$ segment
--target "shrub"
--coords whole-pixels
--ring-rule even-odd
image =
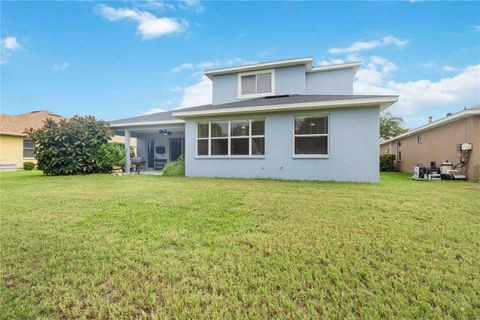
[[[125,153],[123,144],[114,142],[115,143],[106,143],[101,146],[98,152],[97,160],[97,164],[101,172],[107,173],[111,171],[115,167],[120,167],[124,169],[126,161]]]
[[[185,164],[184,157],[180,156],[178,160],[167,164],[162,171],[164,176],[184,176],[185,174]]]
[[[27,161],[23,163],[23,166],[24,170],[33,170],[35,166],[35,163],[28,161]]]
[[[47,118],[43,127],[38,129],[30,129],[26,131],[29,140],[35,141],[35,151],[38,167],[44,174],[51,175],[87,174],[92,173],[102,172],[98,159],[100,148],[110,140],[113,133],[106,121],[98,120],[92,116],[75,116],[70,119],[57,122]]]
[[[384,155],[380,155],[380,171],[387,171],[387,172],[391,171],[395,171],[395,165],[394,163],[395,159],[395,155],[391,154],[388,154]]]

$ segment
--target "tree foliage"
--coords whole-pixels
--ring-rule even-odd
[[[48,175],[88,174],[102,172],[100,153],[102,145],[106,145],[113,135],[108,123],[91,116],[74,116],[74,117],[56,122],[50,119],[46,120],[44,126],[38,129],[30,129],[26,131],[29,140],[35,141],[35,156],[37,160],[38,168]]]
[[[384,112],[380,117],[380,135],[381,139],[386,140],[394,137],[408,131],[408,129],[404,128],[403,125],[404,120],[400,117],[392,115],[390,112]]]

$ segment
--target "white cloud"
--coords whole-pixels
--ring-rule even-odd
[[[54,64],[53,66],[53,70],[64,70],[68,68],[69,68],[70,64],[68,61],[64,61],[66,62],[58,63]]]
[[[99,11],[104,17],[110,21],[114,21],[128,19],[135,21],[138,25],[137,28],[137,32],[141,35],[143,39],[151,39],[160,37],[169,34],[184,32],[188,27],[188,23],[185,21],[180,21],[174,18],[162,17],[159,18],[152,14],[146,11],[141,11],[136,9],[120,8],[114,8],[102,4],[97,7]]]
[[[191,74],[194,76],[201,76],[204,70],[210,69],[218,67],[226,67],[236,65],[234,66],[252,63],[257,63],[254,61],[250,61],[237,57],[233,58],[225,59],[219,59],[207,61],[196,63],[184,63],[175,67],[170,71],[175,72],[180,72],[188,70],[192,70],[196,69],[197,71]]]
[[[1,42],[1,47],[11,51],[17,50],[21,48],[21,45],[20,45],[15,37],[5,37]]]
[[[361,41],[354,42],[352,45],[346,48],[331,48],[327,50],[330,54],[340,54],[357,53],[361,51],[374,49],[375,48],[385,46],[390,46],[392,45],[400,48],[404,47],[408,44],[408,40],[404,40],[391,36],[386,36],[379,40]]]
[[[181,100],[181,108],[188,107],[203,105],[212,103],[212,83],[210,79],[204,76],[199,82],[192,85],[184,88]]]
[[[191,9],[198,13],[200,13],[204,11],[204,7],[199,0],[184,0],[179,2],[179,7],[182,9]]]
[[[428,61],[426,62],[421,64],[422,67],[433,69],[440,71],[449,72],[454,72],[460,70],[457,68],[449,65],[441,66],[440,66],[436,63],[432,61]]]
[[[452,66],[446,65],[447,66],[443,66],[442,69],[443,71],[447,72],[451,72],[458,71],[458,69]]]
[[[191,63],[184,63],[172,69],[172,72],[181,72],[185,70],[190,70],[194,68],[193,64]]]
[[[175,87],[170,90],[181,94],[180,103],[180,108],[196,106],[212,103],[212,83],[210,79],[203,75],[203,70],[219,67],[237,66],[246,64],[257,63],[254,61],[249,61],[238,57],[226,59],[218,59],[209,61],[205,61],[193,64],[194,63],[186,63],[178,66],[171,71],[180,70],[191,70],[191,76],[197,79],[197,82],[191,85],[183,87]]]
[[[166,111],[165,109],[161,108],[152,108],[146,111],[142,111],[141,113],[142,115],[146,115],[150,114],[163,112]]]
[[[432,112],[439,108],[457,105],[463,106],[472,103],[477,103],[480,99],[480,65],[472,65],[458,71],[456,75],[435,81],[429,80],[418,80],[414,81],[400,82],[389,80],[390,75],[396,70],[396,65],[385,59],[378,57],[372,57],[366,67],[359,70],[354,81],[354,94],[373,94],[382,95],[395,94],[400,96],[399,101],[388,110],[403,117],[408,121],[413,121],[418,119],[420,114],[424,118],[423,112]]]

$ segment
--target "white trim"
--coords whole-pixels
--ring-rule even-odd
[[[233,67],[213,69],[207,70],[203,73],[210,79],[214,76],[233,73],[259,70],[267,68],[274,68],[283,67],[302,64],[307,65],[307,70],[310,70],[312,67],[313,57],[304,57],[300,58],[297,58],[266,62]]]
[[[461,111],[433,122],[431,123],[409,131],[405,133],[387,140],[380,142],[380,145],[383,145],[412,135],[449,123],[456,120],[470,116],[476,115],[480,115],[480,109],[466,109]]]
[[[154,121],[149,121],[132,123],[128,123],[110,124],[110,127],[116,128],[123,127],[146,126],[144,125],[159,125],[178,124],[183,124],[186,122],[183,120],[179,119],[178,120],[174,120]]]
[[[315,114],[295,115],[293,117],[293,130],[292,134],[293,138],[292,151],[292,158],[315,158],[328,159],[330,156],[330,113],[316,113]],[[327,136],[327,154],[295,154],[295,137],[322,137]],[[309,117],[327,117],[327,134],[295,134],[295,120],[298,118],[306,118]]]
[[[350,63],[335,64],[320,66],[313,67],[312,69],[308,71],[310,73],[327,71],[338,70],[353,68],[355,72],[358,71],[359,68],[362,63],[361,61],[358,61]]]
[[[382,111],[394,103],[398,100],[398,96],[390,96],[388,97],[364,98],[355,99],[339,100],[316,102],[295,103],[274,105],[256,106],[205,110],[194,111],[176,112],[172,115],[179,118],[183,117],[185,118],[199,116],[205,116],[221,114],[231,114],[254,113],[284,111],[309,110],[334,108],[339,107],[365,106],[368,105],[379,105]]]
[[[265,158],[266,152],[266,145],[265,118],[253,117],[254,118],[242,119],[244,118],[234,119],[225,119],[221,120],[219,119],[213,120],[195,121],[195,141],[196,147],[195,154],[197,159],[217,159],[222,158],[226,159],[257,158]],[[231,140],[237,138],[242,139],[248,139],[249,146],[248,149],[248,155],[231,155]],[[211,155],[211,141],[215,139],[226,139],[228,144],[228,150],[227,155]],[[231,136],[231,122],[235,122],[238,121],[249,122],[249,136]],[[211,137],[211,124],[219,122],[227,122],[228,126],[228,133],[226,137]],[[252,155],[252,138],[264,138],[264,155]],[[264,135],[252,135],[252,121],[264,121]],[[198,140],[208,140],[208,155],[198,155]],[[208,124],[209,132],[208,137],[198,138],[198,126],[201,124]]]
[[[240,99],[248,99],[262,97],[270,96],[274,96],[275,94],[275,69],[269,69],[267,70],[262,70],[250,72],[238,73],[237,76],[237,98]],[[271,75],[271,90],[270,92],[260,93],[246,94],[242,94],[242,84],[241,79],[244,75],[245,76],[255,75],[255,89],[257,92],[258,88],[257,75],[262,74],[266,74],[268,73],[272,74]]]

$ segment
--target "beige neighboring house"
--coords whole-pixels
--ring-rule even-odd
[[[27,140],[24,131],[28,128],[38,128],[43,126],[45,120],[50,118],[56,121],[63,119],[63,117],[46,110],[41,110],[23,114],[15,115],[0,114],[0,171],[9,171],[23,168],[23,163],[27,161],[35,162],[34,153],[34,143]]]
[[[480,177],[480,105],[476,105],[432,122],[430,119],[428,124],[412,130],[406,133],[380,143],[380,154],[395,154],[397,165],[400,171],[405,172],[413,172],[413,167],[419,164],[429,167],[431,162],[434,161],[439,165],[447,160],[455,165],[459,163],[461,154],[456,148],[460,144],[468,143],[472,145],[472,149],[468,153],[468,161],[465,167],[468,180],[477,181]]]
[[[43,126],[45,120],[50,118],[57,122],[65,117],[45,110],[41,110],[23,114],[15,115],[0,114],[0,171],[12,171],[23,168],[23,163],[27,161],[36,162],[34,155],[34,143],[27,140],[24,131],[28,128],[39,128]],[[114,136],[112,141],[124,143],[124,136]],[[136,139],[131,139],[131,144],[136,150]]]

